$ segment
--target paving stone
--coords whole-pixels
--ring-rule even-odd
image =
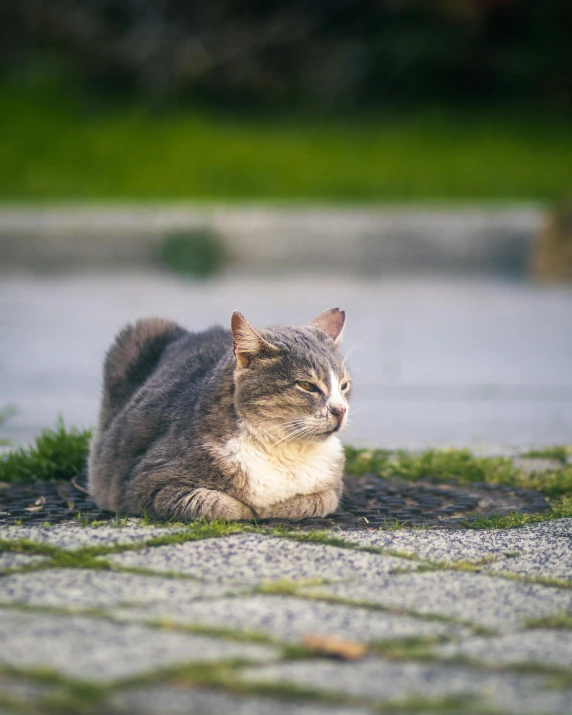
[[[254,644],[231,642],[207,637],[148,628],[133,624],[118,624],[100,619],[75,616],[58,616],[18,611],[0,610],[0,663],[20,668],[47,668],[67,676],[90,681],[110,681],[145,673],[181,663],[194,662],[202,663],[239,658],[266,661],[277,656],[273,648]]]
[[[535,663],[540,665],[572,670],[572,630],[533,629],[529,631],[507,634],[499,637],[485,638],[479,637],[464,639],[457,643],[449,643],[436,647],[435,652],[441,656],[454,658],[460,655],[492,665],[506,665]]]
[[[569,715],[572,698],[572,689],[557,691],[548,688],[548,681],[543,677],[526,674],[508,674],[440,664],[403,662],[390,662],[373,658],[367,658],[360,662],[346,663],[315,661],[310,664],[306,661],[276,663],[260,668],[246,668],[241,675],[247,682],[266,683],[284,683],[321,690],[330,694],[336,693],[371,699],[377,702],[406,701],[412,698],[431,700],[451,696],[467,696],[475,706],[481,701],[488,706],[517,714]]]
[[[103,608],[125,604],[147,604],[153,602],[164,604],[169,608],[190,602],[195,599],[210,598],[237,592],[236,588],[232,589],[215,583],[207,583],[185,579],[173,579],[97,570],[55,569],[42,572],[34,572],[26,574],[16,574],[0,579],[0,603],[9,604],[23,604],[47,607],[86,609],[87,608]]]
[[[572,551],[571,544],[557,543],[551,548],[545,547],[518,553],[519,556],[486,565],[482,570],[495,574],[513,574],[525,577],[556,578],[572,583]]]
[[[39,543],[52,545],[71,550],[83,547],[92,546],[142,543],[159,536],[174,533],[179,529],[172,527],[143,527],[132,524],[124,527],[112,527],[106,526],[96,527],[84,527],[78,524],[67,523],[48,527],[38,526],[6,526],[0,527],[0,539],[16,540],[25,539]]]
[[[494,559],[493,564],[484,564],[483,569],[495,572],[507,571],[524,575],[558,578],[572,580],[572,519],[562,519],[513,529],[495,530],[472,530],[456,531],[434,530],[420,531],[402,530],[394,532],[370,531],[337,531],[337,536],[362,546],[372,546],[393,551],[405,551],[432,562],[454,562],[462,560],[477,562],[487,559]]]
[[[513,630],[523,625],[527,620],[567,612],[572,614],[572,589],[561,589],[537,584],[525,583],[469,572],[458,572],[441,570],[419,573],[389,575],[384,582],[379,582],[373,587],[364,582],[331,584],[309,588],[304,591],[315,595],[322,594],[364,603],[378,604],[387,607],[459,619],[483,627],[503,632]]]
[[[158,572],[172,571],[208,581],[254,583],[267,580],[286,579],[313,579],[344,580],[352,578],[363,578],[373,582],[396,570],[412,570],[419,567],[416,563],[403,559],[362,552],[320,544],[306,543],[255,534],[242,534],[226,537],[171,545],[115,554],[106,558],[117,566],[132,567],[144,567]]]
[[[365,708],[349,707],[337,707],[330,704],[322,705],[314,703],[290,702],[257,697],[246,697],[238,695],[187,689],[176,687],[161,686],[118,693],[109,700],[109,704],[113,709],[113,713],[130,715],[135,712],[141,715],[201,715],[369,715],[373,712]]]
[[[31,555],[18,553],[14,552],[4,551],[0,553],[0,574],[9,569],[22,567],[37,564],[43,561],[48,561],[45,557],[37,555]]]
[[[371,609],[322,602],[286,596],[260,596],[240,597],[173,605],[165,604],[148,606],[144,609],[124,609],[114,612],[115,617],[131,620],[163,617],[178,623],[203,625],[249,632],[261,632],[280,640],[295,642],[308,634],[340,637],[344,639],[369,642],[418,636],[445,635],[459,635],[467,630],[449,624],[381,612]]]
[[[58,686],[50,684],[34,682],[29,680],[19,679],[4,674],[0,674],[0,697],[5,701],[19,705],[23,703],[33,703],[43,698],[47,695],[52,695],[58,691]],[[4,712],[0,708],[0,713]]]

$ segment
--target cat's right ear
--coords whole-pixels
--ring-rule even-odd
[[[334,342],[334,346],[336,347],[340,344],[345,323],[345,311],[341,310],[338,308],[323,311],[317,318],[312,321],[311,325],[320,329],[328,335]]]
[[[231,324],[231,329],[233,340],[234,353],[236,357],[238,365],[245,368],[249,366],[251,360],[256,357],[269,357],[278,353],[278,348],[267,341],[252,327],[240,312],[234,311],[232,315]]]

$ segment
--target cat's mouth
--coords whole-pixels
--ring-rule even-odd
[[[319,435],[317,436],[323,437],[327,437],[332,435],[341,430],[341,424],[337,424],[334,428],[328,430],[317,434]]]

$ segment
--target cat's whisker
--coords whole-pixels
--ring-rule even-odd
[[[283,435],[284,428],[297,430],[296,429],[304,427],[306,423],[305,419],[301,418],[274,425],[269,428],[269,432],[274,436]]]
[[[303,430],[301,433],[291,436],[286,442],[286,444],[294,440],[294,439],[306,436],[312,433],[312,431],[309,427],[307,430]]]
[[[279,423],[273,427],[274,429],[283,427],[300,425],[306,421],[306,418],[302,417],[303,418],[298,418],[281,423]]]
[[[309,432],[311,431],[309,427],[305,425],[305,426],[296,429],[289,433],[273,444],[273,448],[282,442],[289,440],[307,431]]]
[[[355,342],[349,349],[345,354],[342,360],[342,365],[346,365],[347,361],[354,350],[358,348],[364,341],[368,340],[371,336],[367,336]]]
[[[349,414],[353,417],[354,416],[367,409],[371,409],[368,407],[363,407],[356,410],[351,410]]]
[[[282,441],[286,443],[290,442],[297,438],[304,437],[304,436],[312,434],[314,430],[312,425],[307,425],[297,430],[293,431],[284,437]]]

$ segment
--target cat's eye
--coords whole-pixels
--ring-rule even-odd
[[[347,381],[346,381],[340,385],[340,390],[343,392],[347,390],[349,386],[349,382]]]
[[[302,389],[308,392],[320,392],[319,388],[314,384],[310,382],[306,381],[297,381],[297,385]]]

